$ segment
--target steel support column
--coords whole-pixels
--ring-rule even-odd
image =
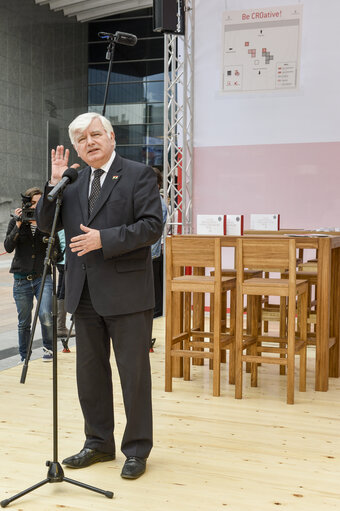
[[[185,0],[185,36],[165,34],[164,77],[164,194],[169,200],[169,213],[167,223],[169,233],[180,233],[187,234],[192,232],[192,176],[193,154],[193,65],[194,13],[193,8],[194,0]]]

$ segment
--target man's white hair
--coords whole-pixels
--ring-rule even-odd
[[[69,133],[69,137],[73,146],[76,146],[76,142],[75,137],[77,132],[86,130],[92,121],[97,118],[100,120],[109,138],[111,138],[111,133],[114,133],[114,131],[110,121],[105,117],[96,112],[86,112],[88,113],[81,114],[74,119],[70,124],[68,128]]]

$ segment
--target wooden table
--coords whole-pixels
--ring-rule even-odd
[[[248,231],[244,236],[268,241],[268,243],[279,236],[287,236],[292,235],[296,236],[296,248],[301,249],[318,249],[317,299],[316,339],[315,391],[328,391],[328,377],[340,377],[340,351],[339,347],[340,307],[340,232],[326,233],[322,237],[320,232],[295,230],[290,229],[280,231],[266,232]],[[221,236],[222,246],[236,248],[236,243],[238,236]],[[178,360],[174,370],[174,376],[181,376],[181,368]],[[185,235],[192,238],[198,235]],[[177,324],[178,332],[181,325]],[[180,301],[177,306],[180,307]]]

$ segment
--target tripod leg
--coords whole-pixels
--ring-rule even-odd
[[[42,481],[36,484],[17,494],[8,499],[3,500],[0,504],[2,508],[6,507],[8,504],[34,490],[50,482],[51,481],[47,478]]]
[[[72,314],[72,319],[70,327],[68,331],[67,337],[63,339],[61,339],[61,341],[63,345],[63,352],[68,353],[70,352],[70,350],[68,346],[68,343],[69,339],[71,336],[74,323],[74,319]]]
[[[114,494],[110,491],[106,491],[90,485],[65,477],[64,476],[64,481],[68,482],[75,485],[79,486],[83,488],[88,489],[106,496],[108,498],[112,499]]]
[[[63,347],[63,353],[69,353],[70,351],[69,347],[68,346],[68,339],[66,339],[62,338],[61,340]]]

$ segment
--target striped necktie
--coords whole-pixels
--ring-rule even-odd
[[[96,169],[94,172],[94,178],[93,178],[91,190],[88,202],[89,216],[92,212],[94,208],[96,202],[100,194],[101,188],[100,182],[100,178],[104,172],[102,169]]]

